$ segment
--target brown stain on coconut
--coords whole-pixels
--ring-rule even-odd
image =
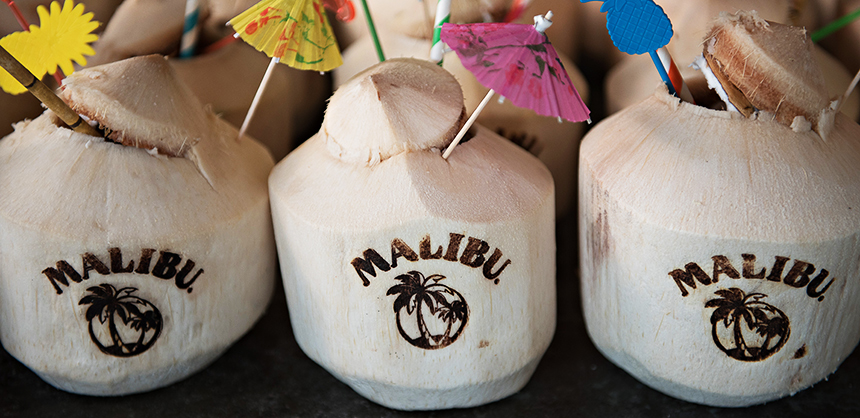
[[[485,340],[481,340],[478,345],[478,348],[484,348],[489,346],[490,345],[489,341]]]
[[[804,357],[807,353],[807,349],[805,344],[804,344],[795,352],[792,358],[795,359],[799,359]]]

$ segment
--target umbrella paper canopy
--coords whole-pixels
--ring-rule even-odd
[[[267,55],[295,68],[319,71],[328,71],[342,64],[341,56],[331,27],[325,15],[322,0],[262,0],[228,22],[242,39]]]
[[[589,111],[570,80],[557,54],[544,33],[538,31],[532,24],[486,23],[457,25],[446,23],[442,28],[441,39],[457,53],[464,66],[471,71],[483,85],[494,90],[518,106],[532,109],[540,115],[560,117],[576,123],[589,119]]]

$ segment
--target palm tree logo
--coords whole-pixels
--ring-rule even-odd
[[[764,360],[781,349],[789,338],[790,330],[788,317],[780,310],[773,306],[760,301],[768,295],[757,293],[746,294],[739,288],[717,290],[715,294],[722,297],[706,301],[705,308],[718,308],[711,314],[712,334],[715,343],[721,350],[734,359],[751,362]]]
[[[157,308],[151,303],[132,294],[138,290],[132,287],[125,287],[118,290],[111,284],[103,284],[97,287],[91,287],[87,289],[89,293],[79,301],[79,305],[90,305],[85,314],[86,319],[89,323],[89,333],[92,340],[103,353],[119,357],[129,357],[141,354],[151,347],[160,335],[163,325],[163,319]]]
[[[402,282],[388,289],[387,295],[398,295],[393,305],[398,329],[401,336],[414,346],[424,349],[438,349],[446,347],[454,342],[462,332],[468,320],[468,307],[462,295],[451,287],[439,283],[445,276],[434,274],[425,278],[423,274],[417,271],[412,271],[394,278]]]

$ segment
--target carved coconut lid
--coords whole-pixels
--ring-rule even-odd
[[[108,139],[125,145],[152,150],[171,156],[182,156],[202,138],[210,135],[210,121],[203,106],[189,88],[180,81],[164,56],[150,55],[125,60],[81,70],[67,77],[63,82],[61,96],[75,111],[97,122],[109,132]]]
[[[372,166],[390,157],[404,152],[443,147],[450,143],[465,121],[464,97],[459,84],[452,74],[429,61],[407,58],[395,58],[378,64],[358,74],[338,89],[330,100],[321,131],[329,151],[336,157],[343,161]]]
[[[757,109],[774,114],[777,121],[785,125],[791,125],[796,116],[803,116],[816,128],[821,112],[830,104],[824,78],[813,56],[813,44],[803,28],[784,25],[761,19],[756,12],[740,12],[733,14],[721,13],[704,42],[704,54],[710,67],[726,91],[730,101],[742,113],[748,116]]]

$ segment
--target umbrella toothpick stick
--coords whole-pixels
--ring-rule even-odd
[[[281,60],[278,58],[272,58],[267,68],[260,85],[257,90],[239,132],[239,139],[244,135],[255,112],[258,106],[263,93],[268,83],[276,65]]]
[[[475,110],[455,137],[451,144],[446,149],[442,156],[444,160],[447,159],[455,148],[465,135],[474,123],[480,113],[495,93],[494,89],[490,89],[486,95]]]
[[[841,110],[842,105],[847,101],[848,95],[849,97],[860,82],[860,71],[858,71],[844,94],[841,96],[837,105],[837,111]]]
[[[0,45],[0,66],[4,69],[26,88],[49,109],[55,113],[58,117],[72,129],[77,132],[93,136],[101,137],[105,136],[95,128],[86,123],[81,116],[74,111],[47,86],[27,69],[4,48]]]

